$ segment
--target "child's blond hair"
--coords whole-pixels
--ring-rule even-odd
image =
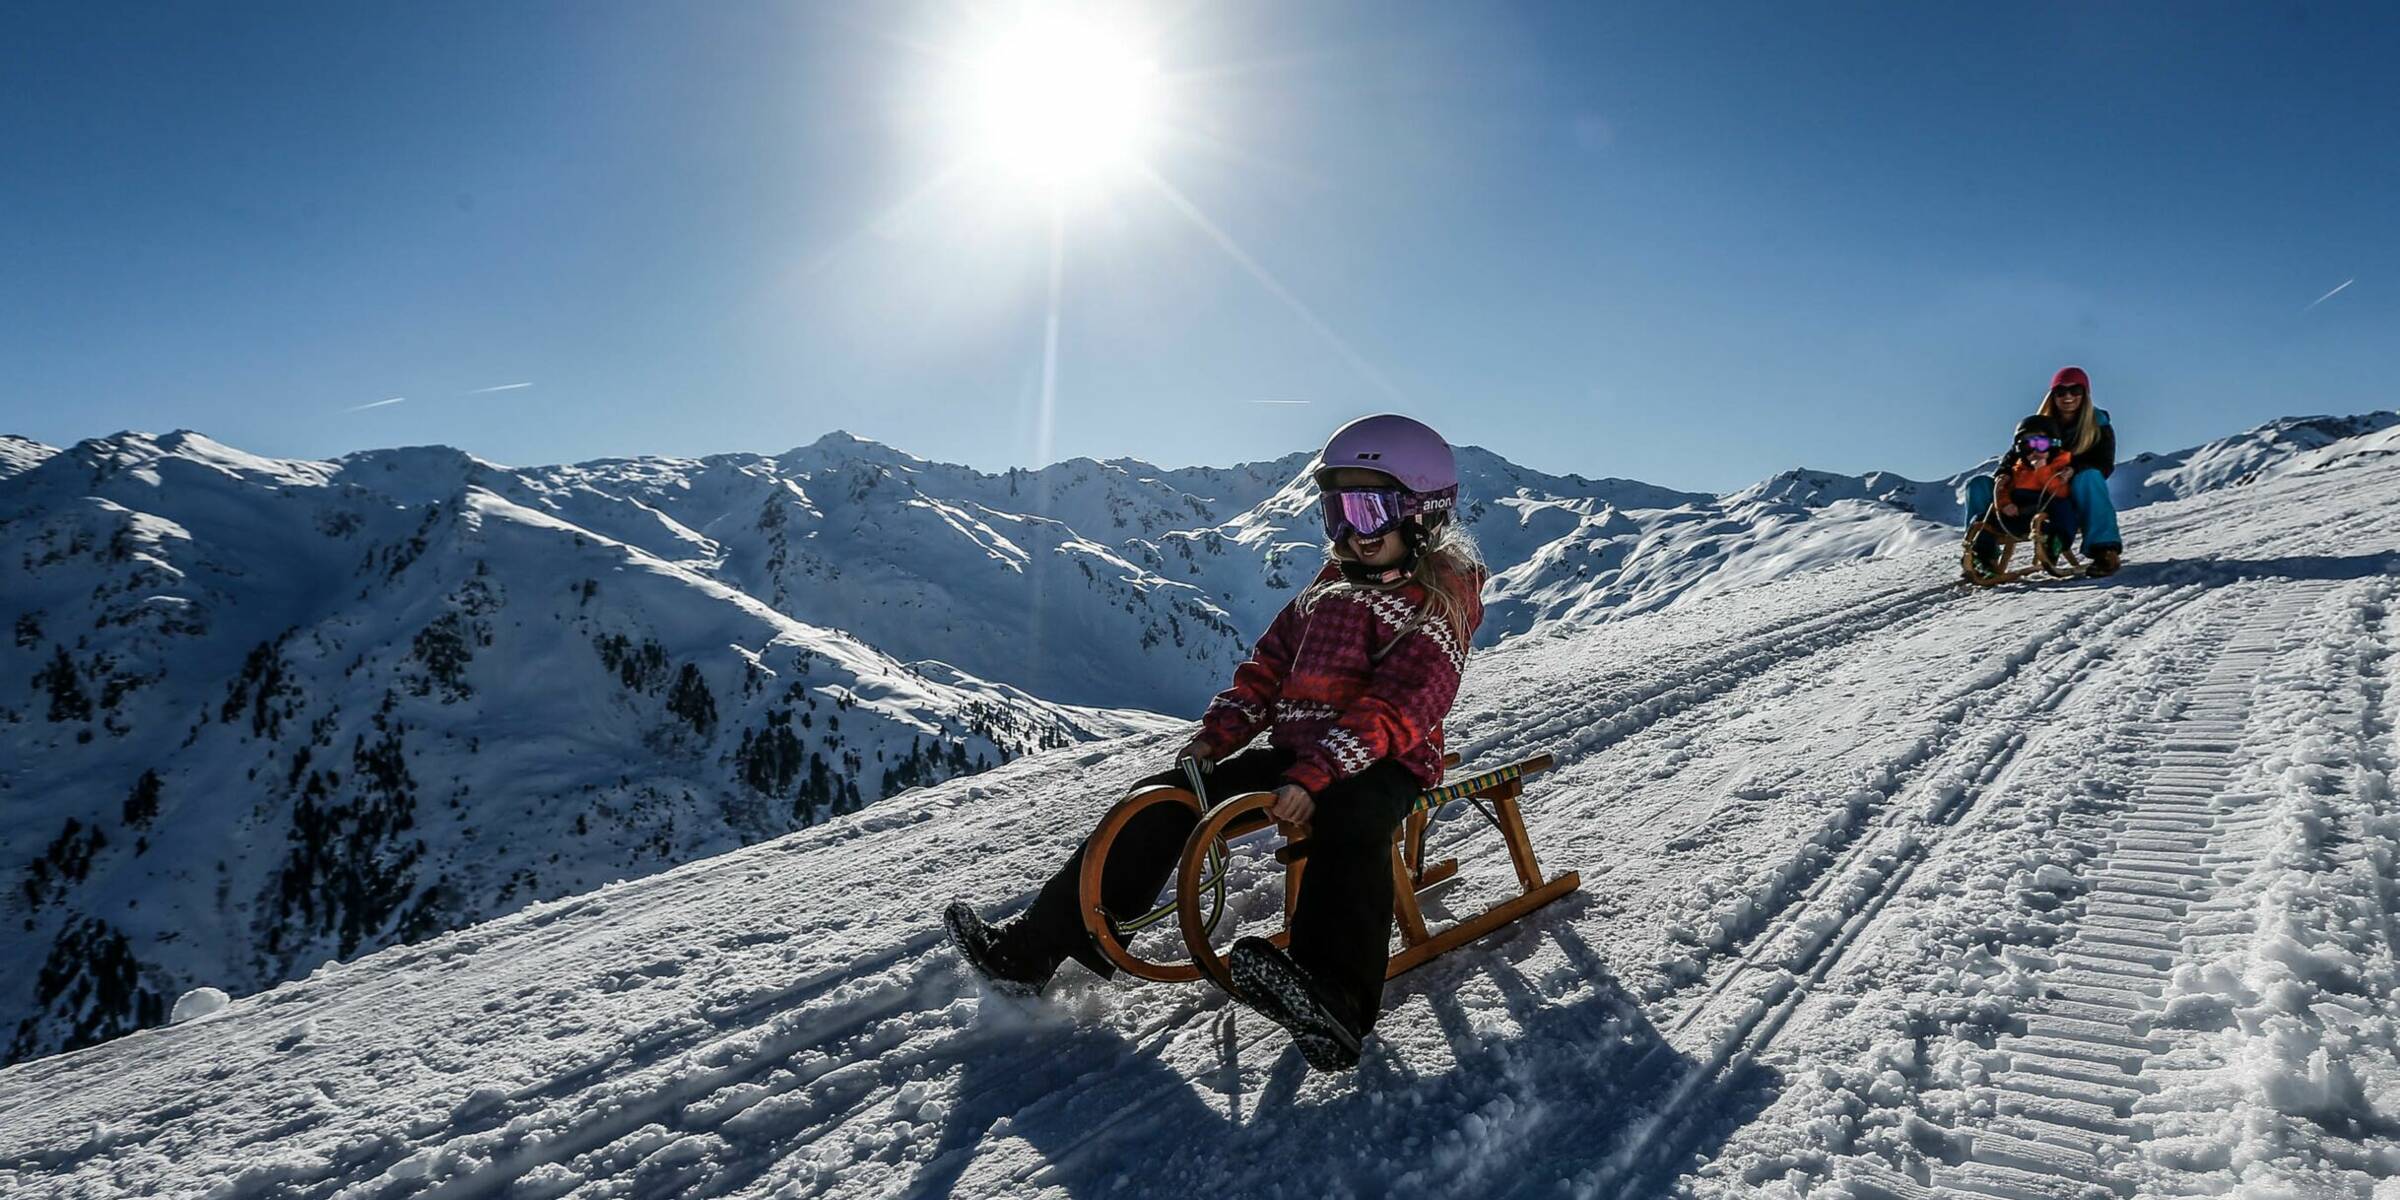
[[[1471,596],[1461,594],[1465,589],[1479,588],[1487,570],[1475,540],[1453,519],[1442,520],[1418,551],[1413,567],[1406,577],[1386,584],[1360,583],[1340,575],[1312,585],[1299,596],[1300,611],[1307,612],[1323,596],[1340,591],[1392,591],[1414,582],[1422,587],[1427,597],[1424,616],[1440,618],[1447,623],[1462,648],[1467,644],[1470,631],[1467,620]],[[1340,560],[1342,548],[1337,540],[1324,546],[1328,559]]]

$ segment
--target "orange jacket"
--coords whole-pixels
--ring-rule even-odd
[[[2001,465],[1997,474],[1999,485],[2004,490],[2046,492],[2055,499],[2069,496],[2073,470],[2071,453],[2061,450],[2053,450],[2045,463],[2039,466],[2023,461],[2013,452]]]

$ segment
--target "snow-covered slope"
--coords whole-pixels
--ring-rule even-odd
[[[1488,629],[1517,633],[1534,631],[1553,621],[1578,625],[1617,619],[1703,599],[1831,565],[1955,539],[1955,527],[1933,512],[1957,502],[1924,499],[1941,489],[1878,473],[1862,479],[1794,471],[1713,501],[1643,511],[1606,510],[1582,521],[1497,574],[1487,597]]]
[[[2224,487],[2235,486],[2275,476],[2287,467],[2312,461],[2311,454],[2333,445],[2400,427],[2400,412],[2379,412],[2354,416],[2309,416],[2280,419],[2238,435],[2172,454],[2140,454],[2123,463],[2111,480],[2111,496],[2122,509],[2164,499],[2183,498]]]
[[[1100,982],[1072,967],[1042,1005],[978,998],[941,942],[934,914],[949,895],[1014,910],[1125,783],[1164,759],[1173,732],[1044,752],[759,845],[325,970],[186,1023],[0,1071],[0,1191],[11,1195],[452,1196],[572,1197],[1294,1194],[1858,1197],[2375,1194],[2400,1129],[2400,974],[2386,920],[2400,830],[2391,823],[2400,457],[2384,433],[2313,451],[2250,483],[2129,511],[2130,563],[2114,580],[1962,593],[1948,544],[1886,554],[1595,624],[1559,623],[1476,654],[1451,729],[1471,764],[1549,749],[1560,765],[1531,784],[1525,806],[1544,865],[1583,871],[1582,894],[1399,980],[1356,1076],[1311,1076],[1277,1033],[1203,987]],[[1458,813],[1434,837],[1463,867],[1443,907],[1471,912],[1509,877],[1497,839]],[[1235,872],[1237,914],[1277,908],[1272,871],[1248,856]]]
[[[0,703],[0,856],[11,886],[0,904],[0,956],[24,968],[0,974],[0,1033],[13,1060],[163,1020],[176,993],[203,983],[241,994],[342,958],[791,831],[905,789],[1047,747],[1166,724],[1156,717],[1062,707],[946,668],[903,664],[843,632],[805,624],[689,568],[513,500],[508,473],[447,450],[381,452],[330,463],[259,459],[192,434],[86,441],[0,483],[0,659],[15,688]]]
[[[0,871],[10,876],[8,952],[47,967],[0,991],[7,1058],[77,1044],[160,1018],[166,997],[197,981],[246,991],[314,965],[765,836],[1035,747],[1192,713],[1319,555],[1305,453],[1220,470],[1081,460],[995,475],[933,462],[841,433],[787,453],[506,468],[441,446],[372,451],[325,463],[260,459],[194,434],[127,435],[59,451],[17,438],[0,445],[1,663],[25,688],[0,704],[0,748],[28,765],[0,774]],[[1481,644],[1688,604],[1839,563],[1950,542],[1954,485],[1793,470],[1723,498],[1529,471],[1472,446],[1461,453],[1469,522],[1495,568]],[[2386,416],[2289,421],[2127,469],[2128,501],[2269,477],[2336,432],[2390,428]],[[192,857],[151,858],[153,842],[190,846]]]

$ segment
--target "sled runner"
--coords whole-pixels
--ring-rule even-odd
[[[1187,764],[1192,787],[1157,786],[1138,789],[1115,806],[1086,841],[1078,883],[1080,907],[1086,929],[1109,962],[1135,977],[1168,983],[1207,979],[1232,992],[1226,960],[1210,941],[1227,909],[1226,882],[1231,866],[1230,843],[1272,828],[1286,842],[1274,855],[1285,871],[1284,921],[1288,924],[1304,880],[1308,849],[1304,827],[1277,821],[1267,811],[1273,792],[1252,792],[1226,798],[1212,807],[1203,803],[1204,777]],[[1387,958],[1387,980],[1509,924],[1575,890],[1581,881],[1574,870],[1543,881],[1518,805],[1523,778],[1553,766],[1552,755],[1542,754],[1421,793],[1395,836],[1391,859],[1400,949]],[[1468,800],[1500,832],[1508,847],[1520,893],[1437,932],[1428,928],[1418,897],[1455,875],[1456,858],[1424,862],[1426,834],[1436,809],[1460,800]],[[1128,919],[1110,914],[1100,903],[1102,873],[1112,841],[1137,814],[1159,804],[1182,804],[1201,819],[1187,840],[1176,877],[1174,901]],[[1177,924],[1189,959],[1177,961],[1149,959],[1129,948],[1134,934],[1173,918]],[[1280,947],[1288,943],[1288,927],[1268,939]],[[1454,753],[1445,758],[1446,767],[1459,761]]]
[[[2053,557],[2048,551],[2046,533],[2049,515],[2046,510],[2037,511],[2029,523],[2026,535],[2011,534],[1995,512],[1989,509],[1967,528],[1961,554],[1963,580],[1971,585],[1986,587],[2029,579],[2043,574],[2060,579],[2081,576],[2085,568],[2070,546],[2063,546],[2060,555]],[[1998,555],[1987,571],[1976,555],[1976,541],[1987,532],[1999,545]],[[2029,542],[2029,563],[2021,568],[2014,565],[2019,544]]]

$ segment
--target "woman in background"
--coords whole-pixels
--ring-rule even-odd
[[[2122,540],[2108,483],[2116,462],[2115,438],[2109,415],[2092,402],[2089,375],[2082,367],[2069,365],[2057,371],[2038,411],[2054,424],[2075,468],[2068,490],[2079,525],[2089,576],[2102,577],[2116,573],[2121,566]],[[1967,483],[1966,510],[1970,524],[1993,506],[1993,483],[1989,477],[1977,477]]]

